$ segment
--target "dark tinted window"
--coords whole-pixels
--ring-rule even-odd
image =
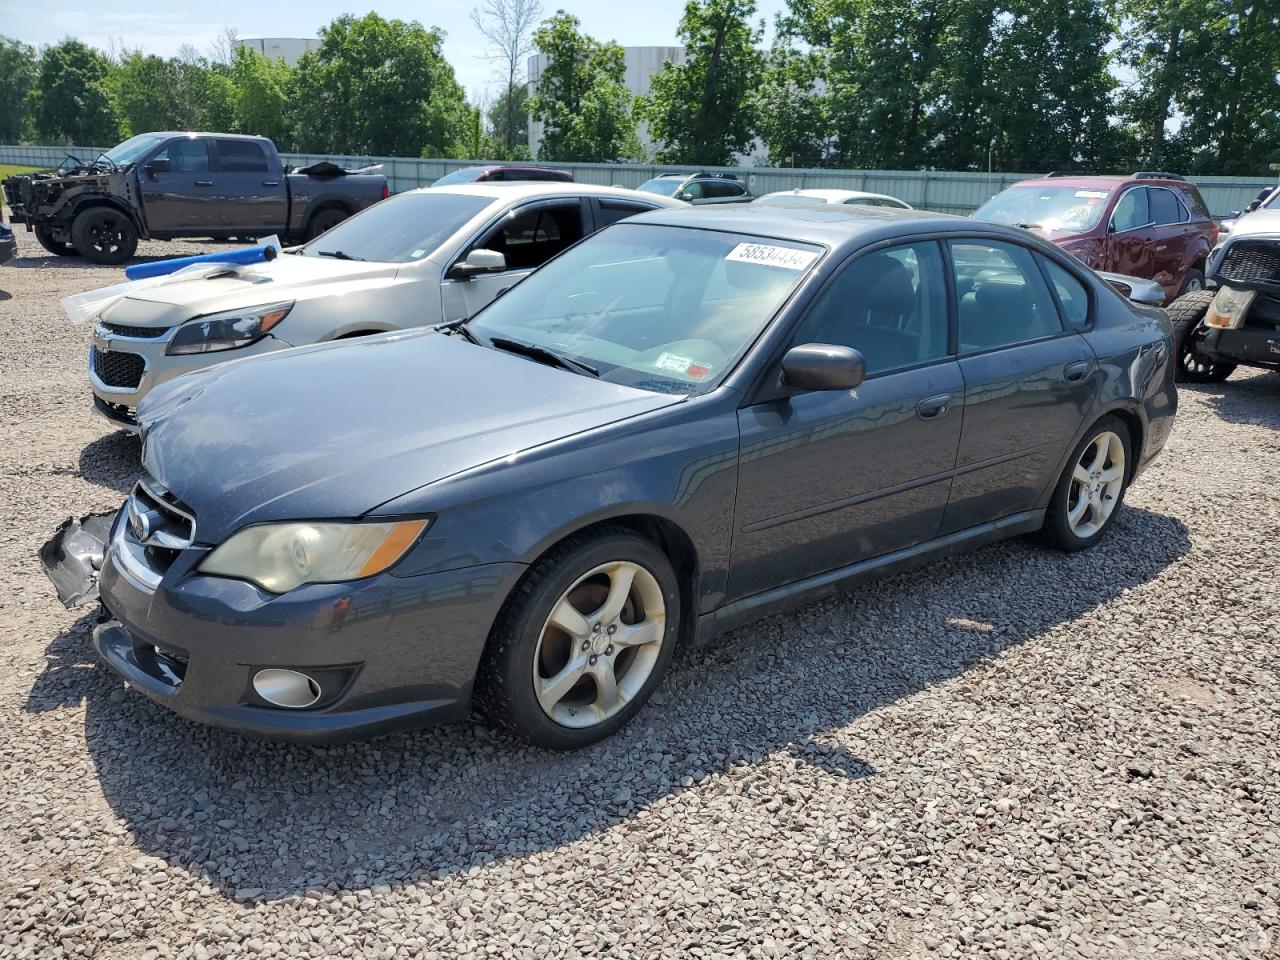
[[[581,208],[578,201],[568,204],[525,208],[510,215],[474,247],[503,252],[509,269],[529,269],[537,267],[582,238]]]
[[[736,197],[745,194],[745,188],[738,182],[709,180],[704,182],[706,196],[714,198],[719,197]]]
[[[885,249],[861,256],[841,269],[819,296],[797,332],[794,343],[825,343],[850,346],[862,352],[868,373],[897,369],[948,355],[948,326],[943,267],[936,243],[928,242]]]
[[[218,140],[217,145],[220,169],[227,172],[267,172],[269,168],[266,156],[261,146],[253,141],[229,140]]]
[[[977,352],[1037,339],[1063,332],[1055,303],[1030,251],[1016,245],[997,242],[973,240],[951,242],[959,309],[959,340],[961,353]]]
[[[626,218],[655,208],[646,205],[630,202],[611,200],[600,200],[596,216],[597,230]]]
[[[184,139],[171,142],[154,156],[153,160],[168,160],[172,173],[185,173],[208,172],[210,168],[209,154],[207,141],[200,139]]]
[[[1089,306],[1088,295],[1085,286],[1068,271],[1052,261],[1039,257],[1044,266],[1061,305],[1064,322],[1069,329],[1080,331],[1087,327]]]
[[[1176,195],[1170,190],[1158,188],[1148,189],[1149,211],[1151,219],[1156,225],[1175,224],[1184,222],[1186,218]]]
[[[1124,193],[1117,204],[1111,222],[1118,233],[1144,226],[1152,222],[1149,213],[1147,192],[1146,188],[1132,188]]]

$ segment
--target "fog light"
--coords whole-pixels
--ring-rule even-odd
[[[319,684],[312,678],[302,673],[292,670],[271,668],[259,671],[253,678],[252,683],[254,690],[266,701],[276,706],[295,709],[309,707],[319,700],[322,692]]]

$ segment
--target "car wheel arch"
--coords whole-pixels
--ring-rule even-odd
[[[1037,503],[1039,509],[1047,508],[1062,471],[1070,458],[1071,454],[1086,434],[1102,420],[1110,416],[1118,417],[1129,431],[1131,461],[1126,467],[1130,480],[1140,463],[1147,430],[1147,425],[1139,403],[1131,399],[1120,399],[1091,410],[1064,452],[1062,459]]]
[[[71,225],[82,213],[97,207],[109,207],[121,213],[128,218],[138,232],[140,239],[148,239],[149,235],[145,226],[128,205],[106,196],[86,197],[76,205],[67,221],[69,230]]]

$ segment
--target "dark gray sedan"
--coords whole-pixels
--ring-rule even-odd
[[[1176,409],[1169,323],[1161,310],[1132,305],[1072,257],[1021,230],[933,214],[884,208],[751,207],[646,213],[577,244],[465,323],[288,351],[212,368],[158,388],[142,407],[144,477],[113,522],[99,586],[109,620],[94,633],[102,657],[135,688],[191,719],[257,733],[317,741],[464,717],[472,707],[537,745],[573,749],[610,735],[634,716],[661,680],[676,648],[813,596],[956,550],[1035,531],[1061,550],[1089,548],[1108,532],[1130,483],[1162,450]]]

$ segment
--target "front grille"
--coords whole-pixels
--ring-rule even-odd
[[[159,531],[164,535],[155,538],[156,542],[167,546],[188,545],[194,540],[195,520],[190,510],[181,505],[173,495],[154,480],[148,477],[136,484],[131,497],[137,508],[143,511],[155,511],[163,517],[163,524]]]
[[[94,373],[101,382],[110,387],[127,388],[136,388],[140,383],[145,365],[143,357],[137,354],[116,351],[104,352],[93,347],[91,360]]]
[[[1280,240],[1248,240],[1242,239],[1230,243],[1217,270],[1218,276],[1229,284],[1268,283],[1280,283]]]
[[[128,337],[147,339],[154,339],[162,337],[169,332],[169,328],[150,328],[111,323],[102,320],[101,325],[105,333]]]

